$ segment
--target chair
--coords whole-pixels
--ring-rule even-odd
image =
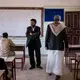
[[[65,58],[65,63],[70,70],[71,72],[74,68],[73,67],[75,62],[76,56],[74,52],[67,52]],[[73,61],[74,61],[74,62],[73,63]]]
[[[76,55],[75,66],[74,77],[76,80],[80,80],[78,77],[80,68],[79,66],[80,64],[80,54],[78,53],[76,53]]]

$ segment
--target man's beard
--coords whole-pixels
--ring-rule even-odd
[[[32,27],[35,27],[35,25],[32,25]]]

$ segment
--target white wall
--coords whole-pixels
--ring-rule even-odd
[[[52,6],[80,6],[80,0],[0,0],[0,6],[12,6],[17,7],[15,6],[24,7],[39,7]]]

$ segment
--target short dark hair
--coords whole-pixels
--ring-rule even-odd
[[[31,21],[35,21],[33,22],[37,23],[36,19],[31,19]]]
[[[6,32],[3,33],[3,38],[8,38],[8,33]]]

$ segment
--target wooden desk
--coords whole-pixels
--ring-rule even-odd
[[[71,52],[75,53],[75,56],[77,52],[77,56],[79,52],[80,54],[80,45],[69,45],[69,53],[73,53]],[[75,78],[77,78],[76,71],[76,61],[75,61],[74,74],[74,79],[78,80]],[[75,58],[76,60],[76,55]]]
[[[74,45],[76,46],[72,45],[69,45],[69,51],[72,52],[80,52],[80,45]]]
[[[15,58],[18,59],[22,59],[22,70],[25,62],[25,45],[19,44],[14,47],[11,47],[11,50],[14,51],[23,51],[23,57],[19,58]]]
[[[15,61],[15,57],[9,57],[4,61],[8,64],[6,65],[10,64],[11,65],[7,68],[12,71],[12,76],[13,80],[16,80],[16,70]]]
[[[6,78],[5,74],[5,70],[0,70],[0,80],[5,80]]]

